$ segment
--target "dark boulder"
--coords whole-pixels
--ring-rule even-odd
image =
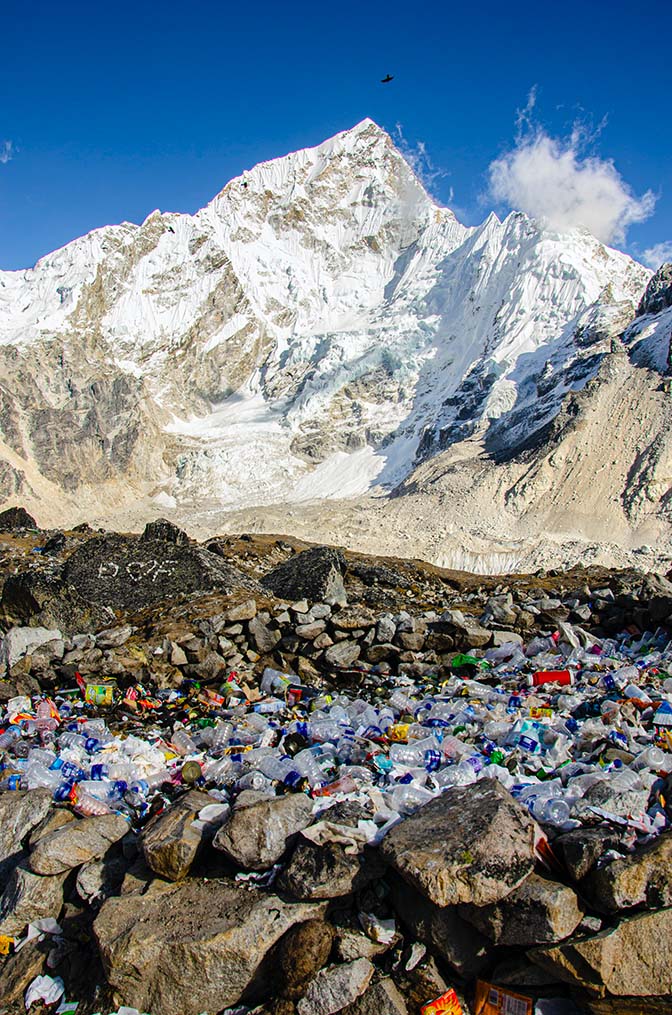
[[[0,512],[0,531],[5,532],[16,531],[22,529],[37,529],[39,528],[34,518],[22,507],[18,507],[14,506]]]
[[[78,590],[67,584],[59,574],[41,573],[34,570],[20,574],[8,576],[3,586],[0,601],[0,617],[7,626],[39,626],[51,629],[56,628],[68,635],[109,625],[114,615],[111,610],[105,607],[93,597],[88,601],[79,594]]]
[[[254,581],[206,550],[190,544],[180,544],[162,539],[126,536],[113,534],[94,538],[74,552],[67,560],[64,569],[64,578],[86,599],[119,609],[138,610],[150,604],[181,595],[218,590],[226,594],[242,589],[257,591]]]
[[[178,545],[183,545],[189,542],[189,537],[186,532],[173,523],[168,520],[163,518],[159,518],[152,522],[147,523],[140,539],[144,541],[158,540]]]
[[[261,579],[261,584],[279,598],[295,601],[305,599],[309,602],[322,602],[331,605],[345,605],[347,600],[343,580],[345,569],[345,559],[341,552],[332,548],[323,546],[312,548],[290,558],[275,568]]]

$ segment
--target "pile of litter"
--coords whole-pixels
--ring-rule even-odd
[[[188,787],[203,788],[214,800],[209,815],[224,821],[230,800],[248,789],[274,794],[301,791],[327,807],[329,799],[368,797],[374,804],[374,820],[365,831],[370,840],[380,840],[391,825],[448,788],[496,778],[551,835],[600,820],[629,829],[633,841],[652,838],[669,825],[668,782],[672,764],[672,644],[665,633],[601,641],[566,623],[550,637],[454,656],[450,678],[397,676],[382,683],[368,676],[353,695],[341,690],[325,693],[301,684],[295,677],[267,667],[257,690],[238,682],[234,673],[218,693],[188,681],[178,690],[149,691],[139,686],[127,689],[123,699],[113,686],[80,683],[48,698],[19,696],[8,700],[0,738],[4,790],[44,788],[85,816],[122,812],[137,828]]]

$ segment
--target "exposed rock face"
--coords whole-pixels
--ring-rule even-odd
[[[229,821],[220,828],[213,841],[214,847],[222,851],[229,859],[247,870],[263,870],[269,868],[282,856],[293,836],[311,823],[313,819],[311,801],[303,794],[263,800],[248,807],[236,807]]]
[[[179,885],[155,882],[144,895],[108,899],[93,926],[109,981],[127,1004],[148,1012],[159,1011],[164,1015],[196,1015],[203,1011],[217,1011],[236,1004],[253,979],[266,954],[294,924],[321,918],[325,904],[287,904],[276,896],[255,890],[241,891],[239,886],[222,880],[192,880]]]
[[[300,900],[334,898],[351,893],[355,885],[365,882],[365,874],[359,857],[347,854],[341,844],[331,843],[320,846],[306,840],[300,839],[287,867],[282,873],[279,880],[279,886],[293,897]]]
[[[47,917],[58,918],[63,904],[63,889],[66,873],[50,876],[36,875],[24,865],[19,865],[13,870],[0,901],[0,935],[17,936],[22,935],[27,924],[35,920]]]
[[[0,642],[0,669],[5,665],[8,670],[22,657],[42,645],[62,639],[62,633],[57,629],[50,630],[40,627],[12,627]]]
[[[164,518],[160,518],[147,524],[140,538],[144,541],[162,541],[179,545],[183,545],[189,542],[189,538],[186,532],[173,523]]]
[[[490,942],[471,924],[462,918],[457,907],[436,905],[403,881],[396,880],[391,887],[395,909],[414,937],[423,942],[460,974],[465,977],[477,976],[487,965],[490,960],[492,949]]]
[[[338,551],[328,547],[316,547],[290,558],[262,578],[262,585],[277,596],[284,599],[297,600],[305,599],[311,602],[322,602],[332,605],[343,605],[347,602],[342,578],[345,564],[342,554]]]
[[[672,306],[672,263],[666,263],[660,266],[648,283],[637,310],[637,315],[656,314]]]
[[[255,590],[255,583],[224,562],[221,558],[199,547],[158,539],[141,539],[116,535],[93,538],[68,558],[64,571],[65,580],[76,587],[81,596],[89,600],[118,608],[135,609],[175,596],[216,589],[228,593],[242,589]]]
[[[331,1015],[340,1011],[353,1002],[367,989],[375,969],[369,960],[362,958],[349,963],[322,969],[311,983],[305,996],[297,1006],[298,1015]]]
[[[480,906],[499,901],[525,880],[533,869],[533,823],[528,814],[497,781],[485,780],[474,785],[449,790],[392,828],[380,845],[383,857],[426,897],[440,907],[469,901]]]
[[[409,1010],[405,1000],[396,987],[392,979],[388,977],[371,984],[359,998],[342,1010],[344,1015],[408,1015]]]
[[[79,631],[105,626],[113,617],[112,611],[101,605],[95,598],[88,601],[74,588],[65,583],[57,573],[53,575],[33,572],[8,576],[3,586],[0,601],[0,614],[8,624],[39,626],[59,629],[65,634],[73,634]]]

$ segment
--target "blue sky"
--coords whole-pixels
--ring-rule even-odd
[[[477,4],[374,2],[309,3],[118,2],[106,4],[4,1],[0,17],[0,268],[20,268],[95,227],[127,220],[141,222],[152,209],[192,212],[206,203],[229,179],[258,162],[318,142],[368,116],[393,133],[400,123],[404,147],[417,156],[424,144],[426,178],[434,196],[470,225],[482,220],[491,207],[503,213],[512,205],[553,217],[591,212],[593,199],[604,202],[594,222],[615,244],[637,255],[672,242],[672,130],[669,43],[672,27],[672,4],[655,0],[644,7],[602,1],[506,4],[484,0]],[[536,85],[526,118],[515,120]],[[378,80],[389,72],[396,80],[384,87]],[[570,194],[572,207],[557,210]]]

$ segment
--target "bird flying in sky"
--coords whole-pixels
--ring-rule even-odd
[[[389,75],[389,72],[382,80],[381,78],[381,83],[388,83],[392,81],[393,80],[393,76]]]

